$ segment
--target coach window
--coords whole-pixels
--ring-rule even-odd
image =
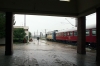
[[[89,36],[90,35],[90,31],[88,30],[86,30],[86,36]]]
[[[63,33],[61,33],[61,36],[63,36]]]
[[[58,32],[57,35],[58,36],[59,36]]]
[[[58,36],[58,33],[55,35]]]
[[[74,31],[74,36],[77,36],[77,31]]]
[[[60,37],[60,32],[59,35]]]
[[[58,36],[59,36],[58,32],[57,35]]]
[[[60,32],[59,35],[60,36],[61,36]]]
[[[69,32],[67,32],[67,36],[69,36]]]
[[[61,36],[63,36],[63,33],[61,33]]]
[[[56,35],[59,36],[59,33]]]
[[[95,36],[96,36],[96,29],[92,29],[92,35]]]
[[[64,36],[66,36],[66,32],[65,31]]]
[[[59,32],[58,35],[59,37]]]
[[[70,32],[70,36],[73,36],[73,32]]]
[[[61,36],[61,33],[59,33],[59,36]]]

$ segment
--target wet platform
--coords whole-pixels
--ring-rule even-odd
[[[3,55],[5,54],[5,48],[4,46],[0,46],[0,66],[99,66],[99,64],[97,65],[95,61],[96,59],[96,55],[95,51],[91,52],[89,51],[85,54],[87,55],[83,55],[77,54],[77,51],[75,46],[67,45],[68,44],[63,44],[55,42],[50,42],[42,40],[41,40],[38,42],[37,40],[33,40],[35,41],[29,43],[23,44],[13,44],[13,49],[14,49],[13,53],[14,52],[12,56],[7,56]]]

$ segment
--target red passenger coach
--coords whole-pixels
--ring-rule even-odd
[[[72,42],[76,43],[77,41],[77,36],[78,32],[77,34],[77,28],[76,27],[74,28],[69,29],[62,31],[60,31],[56,32],[56,41],[61,41],[68,42],[66,43]],[[89,45],[93,47],[97,46],[95,45],[96,43],[96,28],[95,30],[96,26],[94,25],[89,25],[91,26],[87,26],[86,29],[86,45],[88,45],[89,47]]]
[[[94,25],[87,27],[86,32],[86,42],[91,43],[96,43],[96,26]]]
[[[69,42],[73,41],[77,41],[77,35],[74,36],[74,30],[76,35],[76,30],[78,29],[74,28],[72,29],[68,29],[65,31],[60,31],[56,32],[56,40]]]

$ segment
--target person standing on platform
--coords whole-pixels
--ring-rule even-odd
[[[37,37],[38,42],[39,44],[39,37]]]

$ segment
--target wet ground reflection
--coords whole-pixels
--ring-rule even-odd
[[[44,40],[40,40],[38,44],[38,42],[35,38],[33,41],[33,42],[28,43],[24,44],[15,44],[13,45],[14,49],[14,54],[11,56],[4,56],[4,51],[5,53],[4,47],[0,47],[0,66],[97,66],[95,62],[95,53],[91,52],[87,52],[87,53],[88,54],[84,55],[77,54],[76,49],[73,49],[73,47],[76,48],[73,46],[69,46],[71,45],[64,44],[53,42],[48,42]]]

